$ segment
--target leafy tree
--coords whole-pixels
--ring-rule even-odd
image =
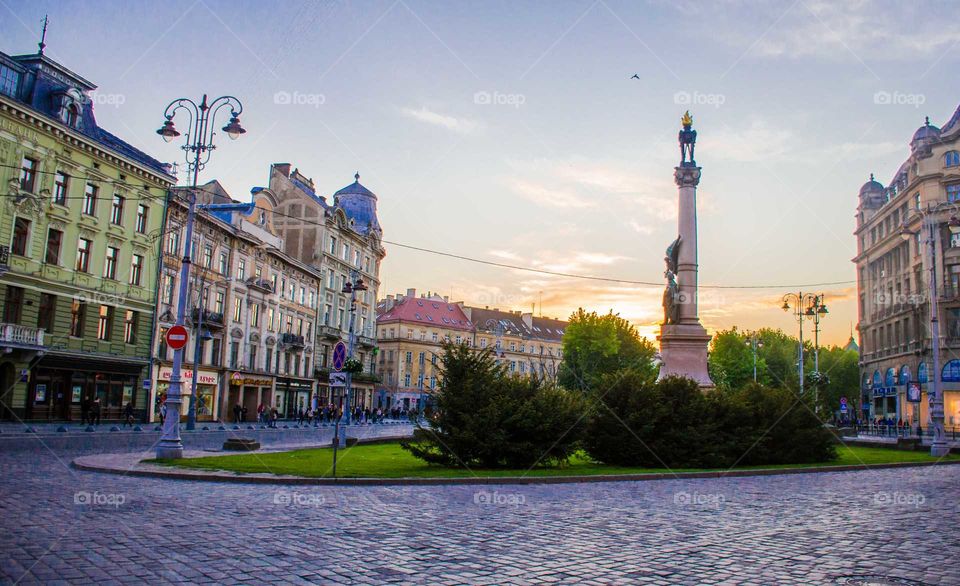
[[[650,341],[640,337],[635,328],[626,320],[611,312],[602,316],[594,312],[587,313],[581,307],[571,316],[563,338],[563,360],[559,369],[558,383],[565,388],[586,391],[596,388],[598,381],[606,374],[621,371],[625,369],[635,371],[649,377],[656,377],[654,359],[657,350]]]
[[[402,446],[416,456],[428,462],[455,467],[530,467],[540,464],[562,464],[572,455],[580,435],[585,404],[581,394],[564,390],[541,378],[509,376],[503,366],[497,364],[490,348],[479,352],[462,344],[447,344],[444,349],[439,389],[435,397],[437,410],[429,426],[417,426],[412,439],[401,442]]]

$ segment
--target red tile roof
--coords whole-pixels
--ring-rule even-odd
[[[396,304],[388,311],[384,312],[377,317],[377,324],[400,322],[415,323],[458,330],[472,331],[473,325],[466,317],[459,305],[448,303],[427,298],[406,298]]]

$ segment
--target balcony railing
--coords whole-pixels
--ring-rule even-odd
[[[290,333],[283,333],[281,336],[281,344],[291,347],[297,347],[301,348],[305,346],[305,341],[304,336]]]
[[[203,308],[202,322],[203,326],[210,328],[220,328],[224,327],[224,317],[222,313],[209,310]],[[200,308],[194,308],[192,314],[192,319],[195,324],[200,319]]]
[[[375,338],[363,335],[358,335],[357,340],[358,344],[362,346],[372,347],[376,346],[376,340]]]
[[[319,325],[318,330],[320,335],[326,337],[337,339],[341,338],[341,333],[340,329],[335,326],[323,325]]]
[[[0,326],[0,344],[7,344],[25,347],[44,347],[44,330],[40,328],[12,324],[2,323]]]
[[[260,290],[264,292],[271,293],[273,292],[273,287],[272,283],[268,280],[264,279],[258,279],[255,277],[246,280],[247,285],[252,288]]]

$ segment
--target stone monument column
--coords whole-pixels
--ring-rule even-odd
[[[658,378],[676,375],[693,379],[705,390],[715,388],[708,374],[707,359],[707,349],[711,337],[699,321],[698,308],[698,258],[696,190],[702,171],[693,158],[697,132],[692,129],[692,118],[687,111],[682,120],[682,129],[679,134],[681,157],[680,165],[675,168],[675,181],[679,188],[678,209],[678,237],[667,250],[665,276],[668,282],[663,296],[664,318],[659,338],[662,364]]]

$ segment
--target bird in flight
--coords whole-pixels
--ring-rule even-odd
[[[638,74],[634,74],[630,79],[637,79],[639,80],[640,78]]]

